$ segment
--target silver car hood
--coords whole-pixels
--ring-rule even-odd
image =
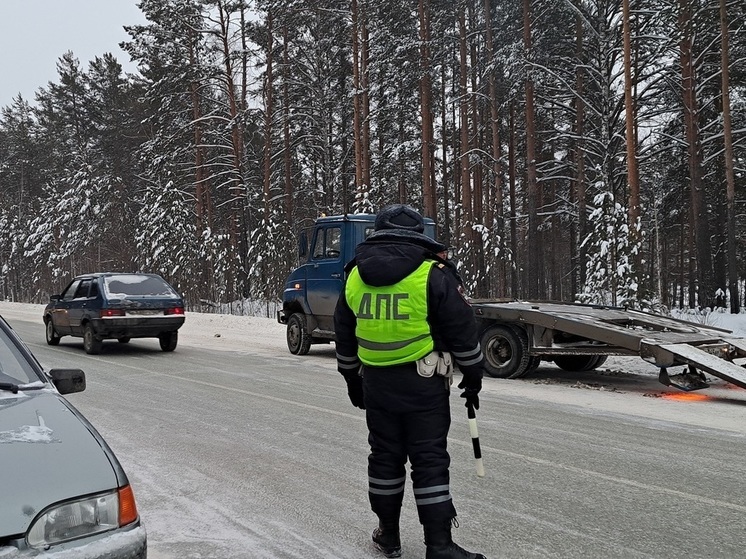
[[[24,534],[35,517],[50,505],[69,499],[117,488],[115,472],[105,452],[87,426],[68,408],[60,395],[52,389],[20,391],[16,394],[0,390],[0,540],[7,536]]]

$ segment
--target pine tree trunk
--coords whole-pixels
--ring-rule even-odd
[[[229,8],[219,0],[217,4],[220,21],[220,37],[223,53],[225,74],[224,79],[228,104],[231,127],[232,172],[233,176],[230,181],[231,203],[231,224],[230,228],[231,244],[238,255],[246,255],[248,251],[248,231],[244,221],[244,214],[243,210],[245,194],[245,186],[243,180],[243,155],[244,151],[243,140],[243,126],[239,117],[237,95],[237,90],[234,81],[234,72],[229,41]],[[242,258],[239,256],[238,277],[234,279],[234,286],[238,290],[228,295],[237,296],[246,294],[246,289],[248,281],[248,271]]]
[[[192,114],[194,125],[193,139],[195,148],[195,203],[196,225],[197,234],[201,235],[204,230],[212,227],[212,212],[210,191],[209,174],[206,168],[205,148],[203,141],[203,133],[201,99],[199,92],[199,82],[193,80],[190,84],[190,91],[192,106]],[[189,30],[189,50],[190,66],[195,67],[197,62],[195,49],[196,45],[194,30]]]
[[[461,225],[463,238],[470,253],[473,249],[472,238],[472,201],[471,178],[469,156],[470,147],[469,142],[469,99],[467,87],[467,36],[465,18],[465,9],[462,5],[459,11],[460,64],[459,69],[459,89],[460,147],[459,159],[460,163],[462,215]],[[470,256],[465,264],[471,270],[472,259]]]
[[[680,44],[680,55],[682,71],[682,83],[684,106],[685,135],[688,146],[688,154],[692,211],[692,230],[693,244],[696,248],[697,277],[698,281],[698,304],[703,307],[709,306],[714,295],[712,253],[710,241],[710,229],[707,213],[702,176],[702,156],[700,147],[698,105],[697,107],[694,56],[692,51],[693,35],[689,0],[680,0],[680,27],[682,31],[682,38]]]
[[[490,190],[492,195],[487,197],[493,201],[492,205],[494,220],[494,229],[499,241],[499,249],[497,271],[497,280],[496,297],[505,297],[507,288],[506,261],[504,248],[505,244],[505,228],[504,217],[500,135],[499,130],[499,114],[496,82],[494,72],[490,72],[488,79],[489,91],[490,124],[491,138],[492,172],[493,183]],[[486,29],[486,54],[488,63],[493,62],[494,50],[490,0],[484,0],[484,17]],[[492,228],[492,219],[489,224]]]
[[[685,257],[687,250],[687,245],[685,231],[685,225],[687,212],[683,210],[680,213],[679,249],[679,287],[678,302],[680,310],[684,308],[684,298],[686,282],[686,274]],[[686,193],[682,191],[682,199],[684,198]],[[683,187],[682,190],[686,190]]]
[[[551,252],[550,265],[550,279],[548,287],[550,300],[562,300],[562,284],[561,261],[564,257],[561,251],[561,242],[560,221],[557,212],[552,212],[550,235]],[[552,201],[557,199],[557,183],[553,179],[550,184],[550,193]]]
[[[349,159],[346,154],[349,150],[349,113],[345,110],[341,110],[339,128],[342,132],[340,150],[343,155],[340,157],[339,188],[341,195],[342,210],[345,215],[350,212],[349,201],[349,186],[351,182],[351,173],[349,169]],[[335,184],[332,178],[335,174],[336,162],[334,158],[334,120],[333,109],[330,108],[328,118],[330,123],[327,138],[325,142],[327,167],[324,174],[322,187],[325,195],[324,200],[327,209],[330,210],[334,206],[335,196]],[[345,53],[339,52],[340,65],[344,71],[340,72],[338,80],[337,94],[341,99],[348,95],[347,81],[349,77],[349,65],[344,63],[347,59]]]
[[[192,114],[194,125],[194,132],[193,137],[195,153],[195,199],[196,233],[199,237],[206,229],[212,229],[213,223],[213,213],[211,193],[211,185],[209,181],[209,174],[206,163],[205,148],[203,141],[203,133],[201,100],[198,81],[194,80],[190,84],[190,91],[192,106]],[[212,298],[214,282],[208,261],[202,261],[199,271],[200,290],[197,297],[208,299]],[[190,66],[195,67],[197,62],[196,57],[196,31],[189,29],[189,50]]]
[[[528,297],[534,299],[539,297],[540,251],[538,232],[537,197],[538,193],[535,143],[536,139],[534,97],[534,84],[530,75],[526,77],[525,85],[526,152],[527,182],[526,195],[528,218],[528,227],[526,240],[528,252],[527,281],[528,289]],[[530,60],[532,48],[531,27],[531,0],[523,0],[523,28],[524,50],[525,56]]]
[[[734,159],[729,89],[729,32],[727,14],[726,0],[720,0],[721,60],[722,107],[724,147],[724,163],[726,178],[727,218],[726,216],[727,243],[728,285],[730,300],[730,312],[736,314],[740,313],[740,303],[738,285],[738,266],[736,248],[736,224]]]
[[[290,67],[288,48],[288,34],[287,25],[283,29],[283,135],[283,153],[284,175],[285,213],[286,222],[288,226],[293,223],[293,199],[294,193],[293,189],[292,176],[291,141],[290,134],[290,102],[289,98],[288,85],[290,78],[288,71]]]
[[[516,177],[516,144],[515,103],[511,101],[510,106],[509,127],[508,164],[510,216],[510,229],[512,260],[512,264],[510,269],[511,283],[511,297],[517,299],[522,297],[522,293],[519,287],[520,284],[518,274],[520,260],[518,250],[517,216]]]
[[[363,183],[366,193],[370,192],[371,184],[371,155],[370,132],[370,107],[369,84],[369,74],[368,70],[369,60],[369,36],[367,24],[365,17],[361,17],[360,22],[362,30],[361,67],[360,71],[362,90],[361,94],[362,148],[362,160],[363,168],[362,177]]]
[[[361,194],[361,189],[363,185],[363,173],[362,118],[361,85],[360,70],[360,49],[359,44],[360,26],[358,12],[358,4],[357,0],[352,0],[351,4],[352,16],[352,46],[353,68],[353,132],[355,156],[355,196]]]
[[[480,90],[476,68],[480,67],[477,55],[477,42],[471,39],[469,47],[469,57],[471,72],[471,93],[470,97],[472,121],[472,130],[471,135],[473,139],[470,148],[476,154],[484,153],[482,120],[479,110],[478,97],[475,93]],[[480,234],[472,232],[474,256],[473,260],[475,281],[474,297],[482,298],[488,296],[489,284],[489,278],[485,277],[485,272],[486,267],[483,242]],[[474,167],[473,176],[472,214],[474,225],[484,226],[484,194],[483,190],[484,176],[484,167],[481,161]],[[469,1],[468,6],[468,14],[469,28],[474,29],[478,28],[473,2]],[[480,154],[477,159],[483,159]]]
[[[263,181],[263,202],[264,206],[263,215],[265,226],[269,224],[270,214],[269,201],[271,198],[271,159],[272,137],[272,115],[274,111],[273,89],[274,85],[273,80],[273,15],[271,9],[267,14],[267,48],[266,75],[264,87],[264,98],[265,102],[264,117]]]
[[[585,132],[585,104],[583,100],[585,93],[585,89],[582,68],[578,67],[575,73],[576,84],[575,111],[575,137],[573,157],[575,165],[574,188],[574,201],[577,208],[577,231],[573,238],[574,264],[571,278],[572,296],[575,297],[581,290],[585,283],[587,258],[586,257],[586,249],[581,246],[587,234],[586,215],[585,147],[583,139]],[[575,27],[576,35],[576,56],[577,60],[583,60],[584,50],[583,18],[577,14]],[[579,6],[579,0],[575,2]]]
[[[422,136],[421,147],[421,172],[422,176],[424,215],[437,220],[437,208],[435,192],[435,186],[432,180],[432,151],[434,144],[433,138],[432,95],[430,52],[430,12],[429,0],[419,0],[418,6],[419,22],[420,56],[420,78],[419,83]]]
[[[695,308],[697,304],[697,277],[696,254],[696,241],[694,237],[696,233],[695,224],[695,216],[693,206],[690,206],[689,211],[688,247],[688,300],[689,308]]]
[[[623,18],[624,84],[627,165],[628,203],[628,219],[630,239],[630,244],[634,246],[638,244],[641,238],[641,232],[639,228],[640,212],[640,193],[637,157],[636,124],[636,110],[633,97],[633,80],[631,48],[630,0],[623,0]],[[633,274],[641,275],[642,251],[638,251],[633,257]]]
[[[448,146],[445,138],[448,125],[446,104],[444,101],[441,105],[441,127],[443,131],[442,150],[442,163],[443,171],[441,181],[443,185],[443,213],[444,219],[439,231],[439,238],[449,247],[451,243],[451,224],[450,205],[448,185],[449,180],[448,167]],[[441,65],[441,99],[446,99],[446,72],[447,64]]]

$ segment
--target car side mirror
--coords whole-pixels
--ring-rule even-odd
[[[85,373],[79,369],[53,369],[49,371],[49,375],[57,389],[62,394],[67,394],[85,391],[86,385]]]
[[[61,295],[51,295],[50,298],[50,302],[56,302],[60,300],[61,300]]]

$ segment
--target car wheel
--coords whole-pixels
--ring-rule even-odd
[[[59,344],[61,337],[57,333],[54,327],[51,317],[46,323],[46,327],[45,331],[46,335],[46,341],[48,345],[55,346]]]
[[[177,346],[178,340],[178,331],[168,332],[162,333],[158,336],[161,349],[165,352],[169,352],[174,351]]]
[[[131,338],[129,337],[120,337],[119,339],[118,337],[118,342],[124,344],[129,343]]]
[[[535,369],[539,364],[540,358],[528,354],[528,340],[526,331],[519,327],[514,328],[508,325],[493,325],[486,329],[480,338],[480,342],[485,358],[485,370],[490,376],[498,378],[518,378]]]
[[[84,349],[87,354],[96,354],[100,353],[102,345],[102,340],[97,337],[90,323],[85,325],[84,329],[83,342]]]
[[[289,318],[287,326],[286,336],[288,348],[291,353],[297,355],[305,355],[309,352],[311,344],[311,337],[308,332],[307,324],[305,315],[301,313],[294,313]]]

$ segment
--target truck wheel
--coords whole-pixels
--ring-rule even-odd
[[[507,325],[492,325],[484,331],[480,339],[480,343],[485,357],[485,370],[490,376],[498,378],[517,378],[535,369],[539,364],[540,358],[528,355],[528,340],[526,332],[521,328],[513,328]]]
[[[101,350],[102,344],[102,340],[96,336],[92,326],[89,322],[84,328],[83,343],[84,349],[87,354],[99,354]]]
[[[594,369],[606,361],[606,356],[588,355],[565,355],[555,357],[554,360],[555,364],[560,368],[566,371],[577,372],[589,371]]]
[[[308,332],[305,314],[300,313],[293,313],[288,320],[286,335],[288,348],[291,353],[297,355],[305,355],[309,352],[311,344],[311,337]]]
[[[178,340],[178,331],[173,331],[171,332],[166,332],[159,334],[158,338],[161,349],[165,352],[169,352],[174,351],[177,346]]]
[[[59,344],[61,337],[57,334],[52,321],[50,317],[46,324],[46,341],[48,345],[55,346]]]
[[[597,362],[593,365],[592,369],[595,369],[601,366],[607,361],[608,357],[609,356],[603,355],[602,356],[598,356],[598,358]]]
[[[534,372],[539,366],[541,362],[541,357],[537,356],[529,356],[529,362],[524,372],[519,375],[521,377]],[[516,376],[511,378],[517,378]]]

